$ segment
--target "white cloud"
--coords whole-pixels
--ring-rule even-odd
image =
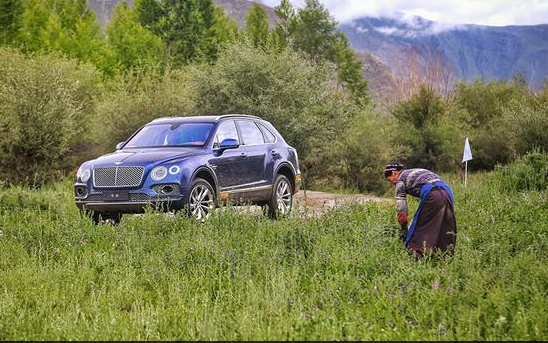
[[[422,17],[426,19],[443,23],[488,25],[492,26],[548,24],[548,0],[412,0],[319,0],[340,23],[346,23],[363,16],[392,16],[398,12]],[[272,7],[279,4],[281,0],[260,0],[265,4]],[[304,6],[305,0],[290,0],[295,6],[300,7]]]

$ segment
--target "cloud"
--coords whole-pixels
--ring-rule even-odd
[[[441,23],[452,24],[471,24],[495,26],[518,25],[529,25],[548,24],[548,0],[421,0],[319,0],[340,23],[348,23],[355,19],[365,16],[380,17],[378,16],[392,17],[398,12],[413,16],[417,16]],[[279,5],[281,0],[260,0],[265,4],[272,7]],[[296,7],[303,7],[306,0],[290,0]]]

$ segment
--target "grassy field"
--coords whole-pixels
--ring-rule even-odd
[[[457,180],[449,181],[455,193],[458,228],[457,249],[453,258],[429,258],[416,262],[408,256],[396,233],[397,225],[393,203],[374,203],[340,208],[322,216],[309,218],[295,212],[292,218],[275,222],[257,215],[222,211],[205,224],[155,213],[124,217],[119,226],[105,225],[93,226],[90,220],[81,217],[73,203],[70,180],[38,191],[15,188],[0,190],[0,340],[548,340],[548,192],[503,193],[490,187],[490,175],[480,174],[470,177],[467,189]]]

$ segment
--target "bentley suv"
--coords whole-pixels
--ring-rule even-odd
[[[273,219],[289,214],[293,205],[293,196],[301,187],[301,177],[297,153],[270,123],[256,116],[244,115],[224,115],[218,116],[170,117],[156,119],[140,128],[125,141],[118,144],[114,152],[83,163],[78,170],[74,187],[76,207],[92,217],[95,224],[105,220],[119,222],[123,213],[139,213],[150,207],[166,211],[184,211],[196,220],[206,220],[215,208],[224,203],[254,204],[268,207],[268,213]]]

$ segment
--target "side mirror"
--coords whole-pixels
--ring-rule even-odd
[[[220,144],[220,150],[233,149],[238,148],[239,146],[239,144],[237,140],[235,139],[224,139]]]
[[[115,148],[116,150],[120,150],[123,146],[125,143],[126,142],[119,142],[116,146]]]

